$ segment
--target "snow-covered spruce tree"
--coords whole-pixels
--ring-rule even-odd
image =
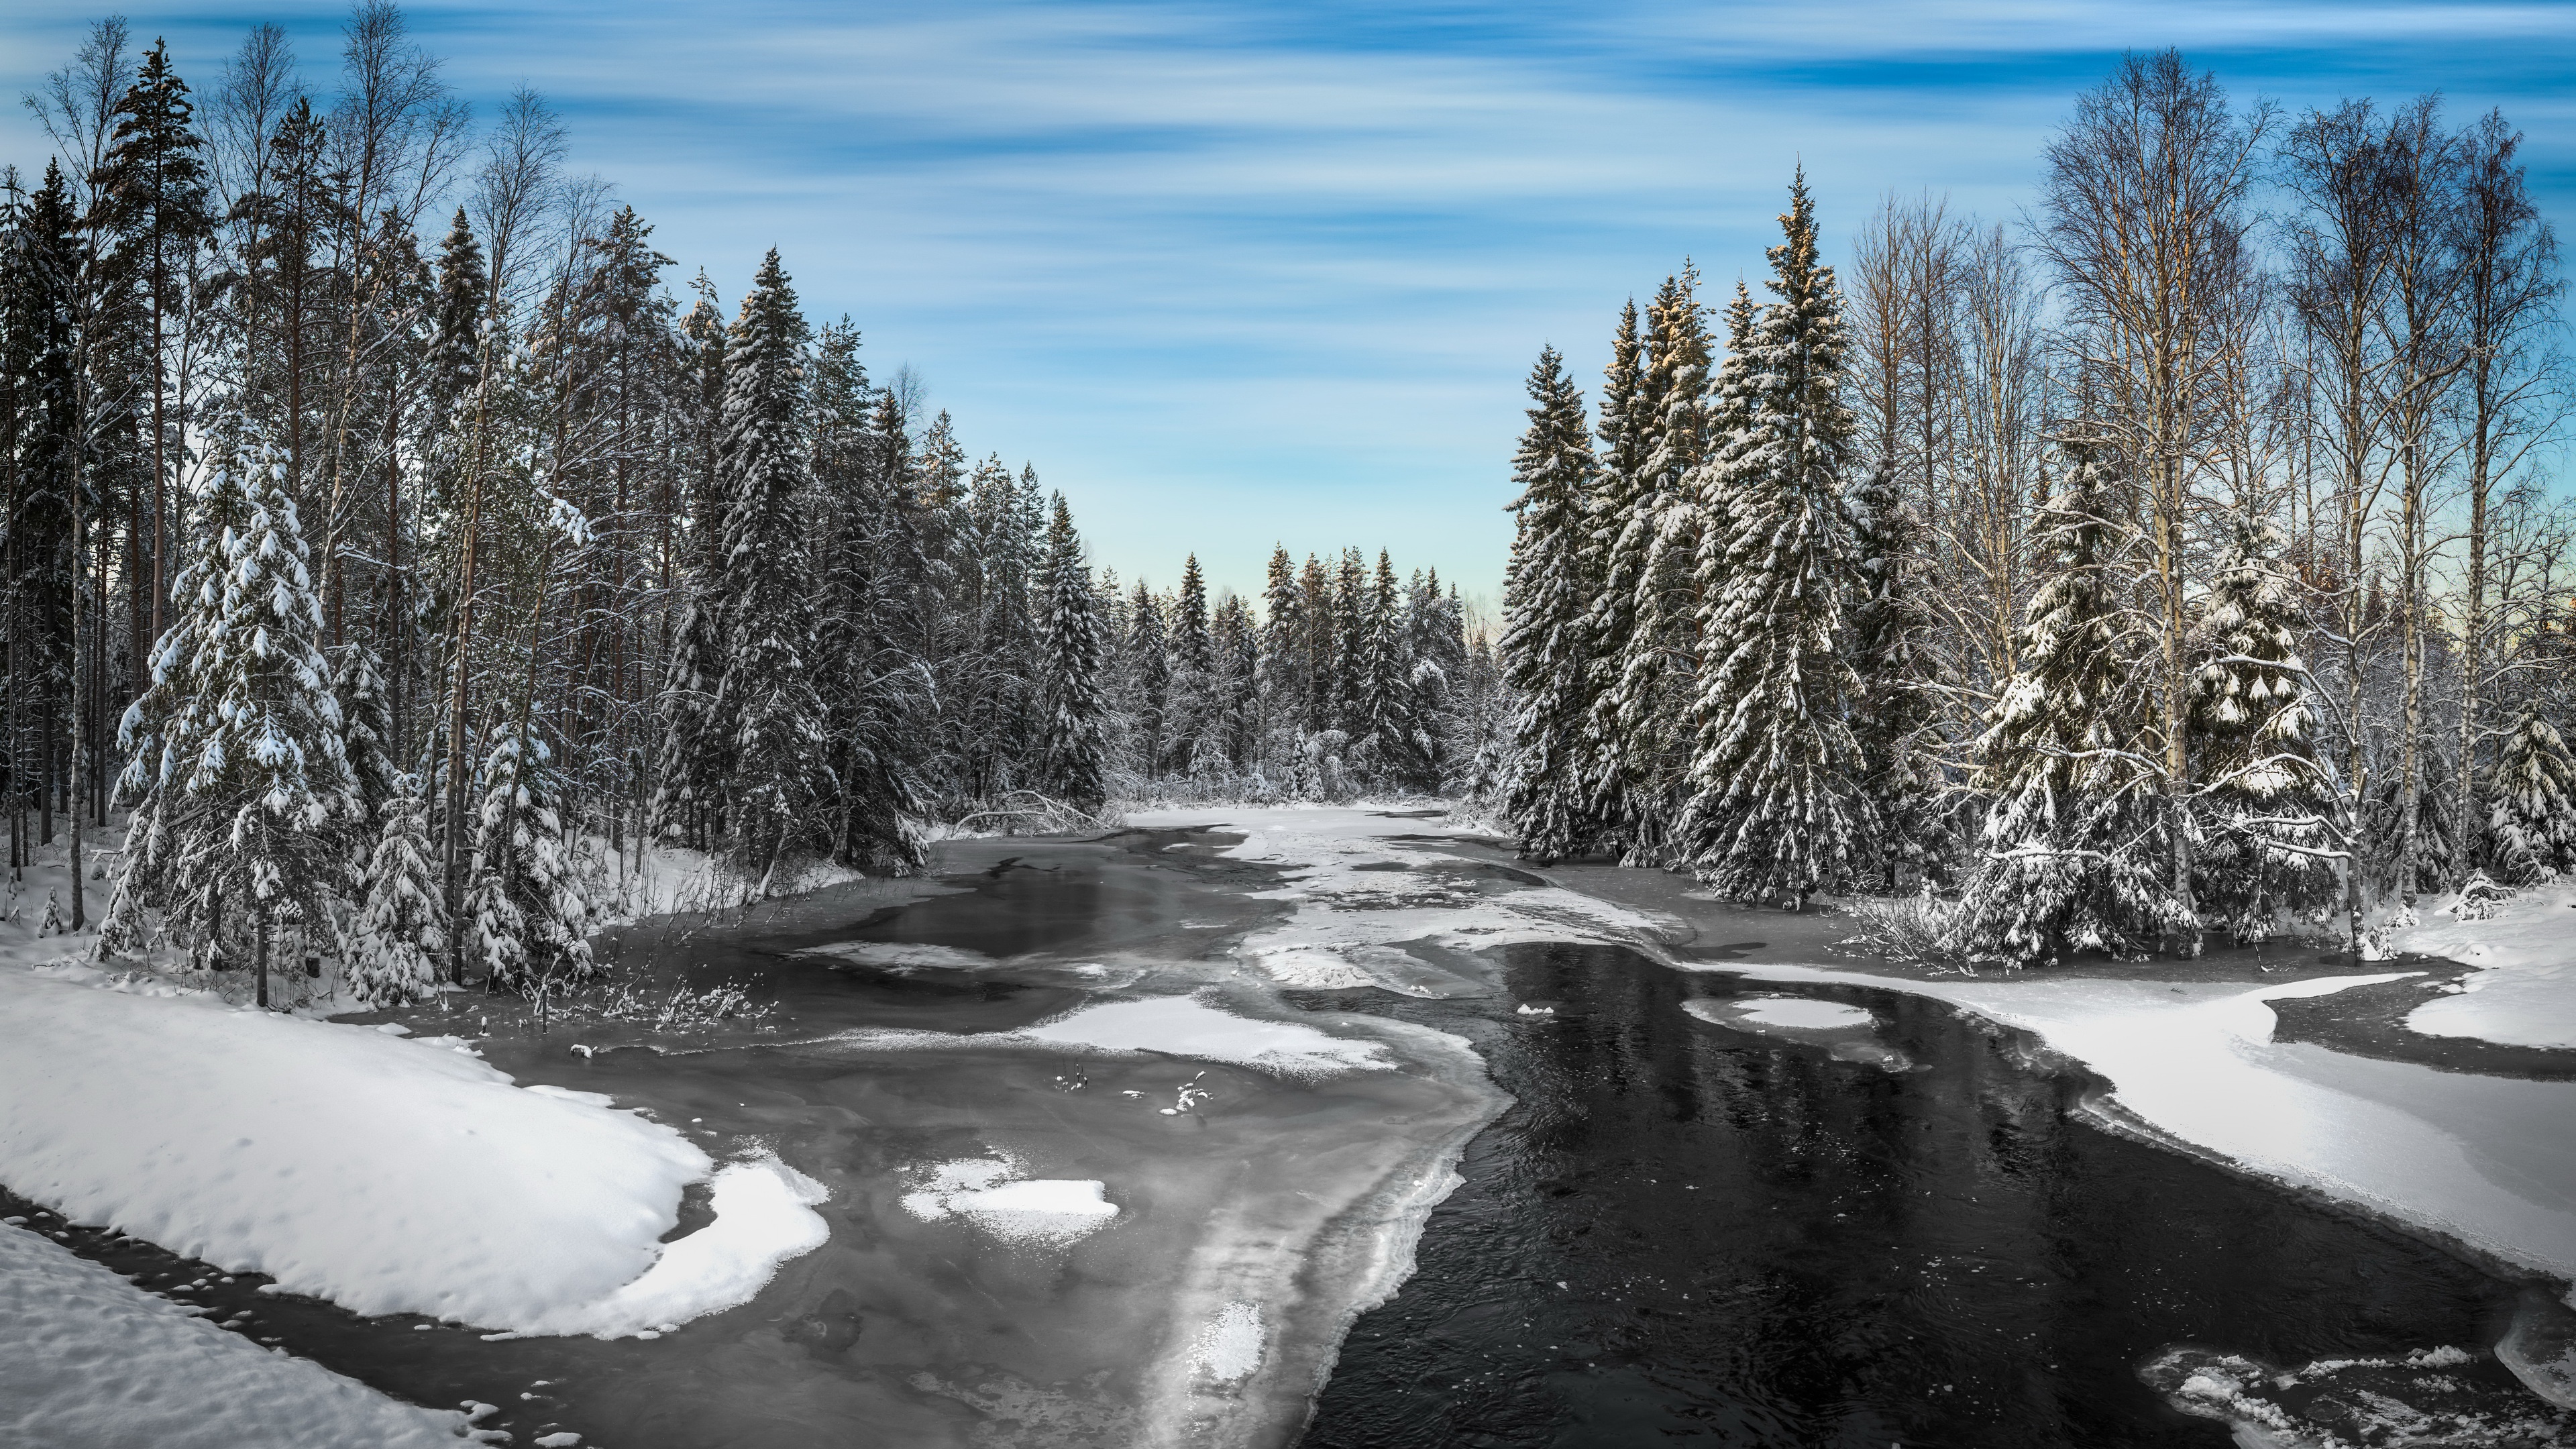
[[[1390,556],[1382,550],[1365,600],[1358,708],[1359,736],[1352,753],[1371,785],[1414,794],[1437,785],[1424,779],[1425,762],[1420,758],[1404,611]]]
[[[1273,783],[1285,782],[1293,772],[1297,740],[1307,727],[1312,680],[1311,617],[1292,557],[1283,546],[1275,546],[1268,566],[1258,647],[1258,686],[1262,721],[1261,758],[1274,772]]]
[[[1416,746],[1427,791],[1435,793],[1449,785],[1457,774],[1459,725],[1456,693],[1463,681],[1468,649],[1463,622],[1463,606],[1454,590],[1443,592],[1435,569],[1415,572],[1407,588],[1408,651]]]
[[[1520,838],[1519,854],[1544,863],[1589,850],[1597,837],[1585,751],[1594,681],[1590,671],[1588,618],[1596,582],[1586,575],[1588,506],[1595,469],[1580,393],[1563,370],[1561,355],[1545,347],[1527,383],[1530,419],[1514,459],[1516,531],[1504,587],[1501,667],[1518,701],[1509,728],[1516,769],[1511,772],[1501,808]]]
[[[1239,777],[1256,772],[1261,727],[1258,630],[1246,600],[1228,590],[1215,609],[1212,631],[1215,659],[1216,736],[1228,771]]]
[[[2342,842],[2333,822],[2337,792],[2315,756],[2307,671],[2296,641],[2302,622],[2296,588],[2275,562],[2281,541],[2271,527],[2249,517],[2237,521],[2233,548],[2205,603],[2199,641],[2203,662],[2194,679],[2190,716],[2191,752],[2203,784],[2197,805],[2202,842],[2195,854],[2195,898],[2201,911],[2225,920],[2239,942],[2263,940],[2283,913],[2312,911],[2330,905],[2340,893],[2336,864]]]
[[[1172,665],[1165,604],[1139,578],[1127,603],[1127,629],[1122,648],[1122,708],[1130,723],[1131,770],[1145,783],[1157,780],[1170,747]]]
[[[268,449],[247,464],[240,455],[238,421],[225,423],[199,500],[191,555],[174,582],[175,619],[154,651],[152,685],[127,711],[119,737],[131,755],[119,791],[133,806],[124,872],[102,933],[101,951],[129,949],[140,940],[140,910],[161,911],[165,927],[216,953],[219,922],[251,936],[259,1002],[268,1004],[267,957],[278,925],[327,930],[331,904],[354,893],[347,827],[364,808],[347,757],[328,662],[316,642],[324,622],[296,509],[284,490],[283,465]]]
[[[1215,757],[1219,754],[1214,645],[1204,576],[1194,553],[1187,556],[1171,611],[1169,703],[1166,718],[1166,753],[1161,772],[1186,779],[1222,772]]]
[[[1879,826],[1863,843],[1862,858],[1892,891],[1949,873],[1956,848],[1941,792],[1944,781],[1933,738],[1938,713],[1931,687],[1936,669],[1927,644],[1934,630],[1928,596],[1932,585],[1920,519],[1900,491],[1892,469],[1883,461],[1852,496],[1857,575],[1851,622],[1852,654],[1859,684],[1851,712],[1861,757],[1863,789]]]
[[[588,945],[590,907],[558,809],[556,783],[549,749],[532,728],[507,719],[492,726],[490,751],[483,760],[471,868],[464,901],[466,946],[482,963],[492,987],[546,996],[601,974]]]
[[[2525,702],[2501,747],[2489,783],[2488,827],[2493,855],[2500,876],[2516,884],[2554,879],[2576,871],[2576,766],[2562,736],[2534,699]]]
[[[1594,484],[1587,498],[1580,573],[1591,593],[1585,621],[1588,714],[1582,739],[1574,760],[1586,797],[1583,814],[1601,843],[1624,847],[1636,834],[1635,803],[1625,778],[1617,733],[1616,702],[1628,644],[1637,634],[1636,592],[1611,588],[1613,565],[1638,502],[1654,400],[1641,393],[1646,358],[1634,299],[1624,305],[1614,336],[1596,421],[1599,444]]]
[[[352,641],[332,651],[333,677],[343,725],[344,751],[357,784],[363,811],[357,823],[361,840],[372,836],[385,802],[395,794],[401,773],[394,760],[394,723],[388,686],[376,651],[364,641]]]
[[[722,474],[704,480],[695,501],[690,567],[678,606],[678,620],[661,701],[663,729],[650,817],[664,834],[701,848],[710,847],[723,828],[724,782],[731,769],[731,731],[719,695],[728,651],[722,602],[725,576],[724,523],[730,511]]]
[[[823,761],[824,730],[813,672],[816,610],[803,536],[812,485],[805,435],[805,323],[774,248],[766,256],[729,337],[720,466],[731,505],[724,524],[725,570],[718,602],[728,649],[718,696],[732,729],[732,774],[727,794],[743,859],[766,878],[786,853],[820,839],[831,782]]]
[[[1801,173],[1793,183],[1782,243],[1769,250],[1775,301],[1763,310],[1748,352],[1755,383],[1744,435],[1715,477],[1719,512],[1731,528],[1718,591],[1703,604],[1697,744],[1689,781],[1691,796],[1678,836],[1681,858],[1719,894],[1742,901],[1783,898],[1794,908],[1847,877],[1857,837],[1875,824],[1860,785],[1861,762],[1846,712],[1857,683],[1844,653],[1844,614],[1856,574],[1842,490],[1855,426],[1842,400],[1844,342],[1835,274],[1818,262],[1813,210]]]
[[[1092,578],[1082,559],[1082,547],[1062,493],[1054,496],[1044,569],[1045,603],[1039,642],[1041,718],[1038,752],[1041,789],[1077,809],[1095,813],[1105,804],[1106,747],[1102,685],[1102,636]]]
[[[2137,748],[2148,731],[2151,704],[2139,686],[2134,637],[2123,625],[2118,576],[2128,565],[2119,509],[2124,485],[2108,462],[2109,449],[2080,434],[2059,440],[2068,464],[2057,493],[2040,513],[2039,585],[2016,637],[2017,671],[2007,682],[1977,748],[1979,784],[1990,803],[1960,909],[1960,945],[1971,957],[2025,964],[2054,961],[2066,950],[2140,953],[2187,913],[2173,895],[2160,835],[2165,815],[2157,764]]]
[[[374,1008],[390,1007],[418,1001],[436,992],[441,962],[448,948],[448,919],[437,866],[427,832],[428,803],[417,776],[397,776],[395,788],[379,809],[382,826],[364,877],[363,900],[352,930],[346,980],[357,999]]]
[[[927,567],[911,517],[912,459],[901,402],[890,389],[870,397],[855,358],[828,349],[818,356],[815,476],[819,499],[819,677],[835,796],[828,831],[834,859],[870,872],[902,875],[924,863],[925,845],[909,822],[920,810],[915,765],[924,731],[913,723],[929,712],[930,671],[918,653],[920,593]]]
[[[1696,562],[1712,524],[1698,477],[1708,444],[1710,350],[1704,309],[1696,298],[1696,268],[1686,264],[1681,274],[1667,278],[1648,309],[1644,359],[1634,411],[1643,430],[1637,474],[1624,526],[1611,548],[1605,590],[1633,595],[1633,630],[1623,641],[1614,695],[1596,705],[1608,721],[1608,736],[1630,797],[1635,828],[1626,856],[1632,864],[1657,864],[1671,860],[1671,835],[1686,802],[1693,745],[1692,713],[1705,599],[1696,577]]]

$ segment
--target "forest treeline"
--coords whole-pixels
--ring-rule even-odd
[[[2519,136],[2499,113],[2452,124],[2435,97],[2307,111],[2234,105],[2215,79],[2171,52],[2127,56],[2046,145],[2035,202],[2016,225],[1979,224],[1933,199],[1888,199],[1855,230],[1842,276],[1819,261],[1817,222],[1801,178],[1759,304],[1743,286],[1712,307],[1688,266],[1622,316],[1592,410],[1550,349],[1532,374],[1501,657],[1517,701],[1504,809],[1536,859],[1600,852],[1695,873],[1729,898],[1797,903],[1818,890],[1915,894],[1900,933],[1934,951],[2026,963],[2077,950],[2196,952],[2203,933],[2335,935],[2359,951],[2431,891],[2576,869],[2576,775],[2562,737],[2569,702],[2572,521],[2551,475],[2568,410],[2556,244],[2528,189]]]
[[[193,968],[253,966],[265,994],[270,954],[341,956],[348,985],[369,1001],[413,1000],[448,979],[549,994],[597,972],[586,942],[602,887],[659,842],[720,855],[756,893],[781,869],[824,858],[878,873],[918,868],[927,826],[1081,824],[1113,800],[1433,792],[1495,767],[1500,692],[1491,651],[1469,641],[1457,592],[1379,556],[1273,557],[1263,600],[1210,594],[1194,557],[1162,591],[1090,567],[1067,500],[990,455],[978,463],[908,369],[872,379],[851,321],[810,324],[774,250],[731,314],[703,271],[675,297],[649,225],[603,181],[569,172],[564,128],[528,90],[479,124],[390,4],[366,0],[349,14],[333,86],[312,89],[280,28],[257,26],[200,92],[117,19],[93,25],[77,55],[25,100],[54,148],[39,174],[0,174],[0,468],[5,468],[6,790],[13,869],[50,847],[71,855],[70,927],[100,920],[102,953],[177,947]]]

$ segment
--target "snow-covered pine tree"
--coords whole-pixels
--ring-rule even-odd
[[[1854,423],[1842,399],[1844,342],[1835,274],[1819,262],[1812,205],[1801,172],[1793,182],[1782,243],[1769,249],[1775,302],[1763,309],[1748,351],[1755,389],[1742,434],[1716,476],[1717,507],[1731,529],[1719,592],[1703,605],[1697,735],[1678,853],[1719,894],[1742,901],[1784,897],[1793,908],[1847,877],[1856,837],[1872,825],[1846,709],[1856,682],[1843,651],[1845,612],[1855,576],[1843,491]]]
[[[811,397],[815,507],[818,687],[826,736],[825,764],[834,785],[827,832],[834,860],[874,873],[902,874],[922,864],[922,842],[906,821],[919,812],[911,722],[929,693],[926,668],[915,652],[914,585],[922,572],[906,512],[911,455],[900,398],[872,387],[857,355],[858,333],[845,323],[828,329],[813,356]]]
[[[1310,552],[1298,574],[1298,589],[1303,617],[1302,631],[1307,654],[1303,675],[1306,689],[1305,712],[1297,728],[1308,736],[1337,727],[1341,686],[1338,678],[1340,614],[1332,575],[1320,557]]]
[[[1216,733],[1228,770],[1239,775],[1255,769],[1261,730],[1258,629],[1246,600],[1230,591],[1221,595],[1211,627],[1215,654]]]
[[[1625,757],[1618,735],[1617,705],[1628,648],[1637,635],[1635,568],[1622,549],[1639,508],[1650,432],[1647,422],[1661,402],[1643,390],[1647,361],[1634,299],[1624,305],[1614,336],[1596,423],[1600,443],[1594,484],[1587,498],[1580,573],[1591,592],[1585,623],[1588,713],[1581,745],[1571,763],[1578,769],[1586,800],[1583,812],[1594,836],[1604,843],[1626,845],[1637,837],[1637,807],[1623,768]],[[1627,589],[1612,588],[1613,566],[1624,566],[1632,582]]]
[[[2202,842],[2195,853],[2195,897],[2200,910],[2224,919],[2238,942],[2267,937],[2281,914],[2319,910],[2339,897],[2340,834],[2333,822],[2338,792],[2315,756],[2307,671],[2298,646],[2302,616],[2295,585],[2278,566],[2279,535],[2256,518],[2239,517],[2232,549],[2205,602],[2199,644],[2204,661],[2195,676],[2189,719],[2192,757],[2204,782],[2196,805]]]
[[[1882,460],[1852,497],[1857,575],[1851,616],[1852,652],[1859,684],[1851,712],[1861,760],[1863,788],[1879,825],[1862,843],[1862,859],[1892,891],[1905,889],[1914,881],[1947,874],[1955,848],[1941,791],[1945,782],[1932,737],[1938,718],[1931,686],[1936,675],[1928,643],[1934,632],[1928,597],[1931,588],[1920,520],[1897,486],[1893,470]]]
[[[1150,782],[1160,778],[1160,768],[1170,749],[1172,663],[1165,606],[1139,578],[1127,607],[1127,631],[1123,646],[1124,711],[1131,723],[1132,767],[1140,780]]]
[[[154,651],[153,685],[128,710],[119,735],[132,756],[119,790],[133,805],[125,870],[102,932],[101,951],[130,948],[140,937],[140,909],[159,910],[168,929],[208,943],[226,918],[251,935],[259,1002],[268,1005],[267,961],[274,927],[327,930],[331,905],[352,895],[356,877],[347,827],[364,809],[350,768],[328,662],[317,643],[324,623],[295,506],[284,490],[284,465],[270,449],[245,464],[238,443],[240,422],[225,421],[200,497],[192,550],[173,587],[176,618]]]
[[[2007,681],[1977,748],[1980,791],[1991,801],[1960,909],[1960,945],[1971,957],[2025,964],[2053,961],[2068,950],[2142,951],[2182,914],[2158,843],[2165,810],[2158,771],[2137,751],[2149,721],[2130,633],[2124,629],[2118,575],[2127,568],[2128,541],[2118,522],[2124,484],[2110,464],[2111,450],[2077,433],[2058,440],[2067,462],[2058,490],[2039,516],[2039,582],[2016,638],[2017,672]]]
[[[437,865],[427,831],[428,802],[417,777],[404,774],[379,809],[382,826],[365,874],[362,903],[352,929],[346,981],[358,1000],[376,1009],[417,1002],[435,993],[448,944],[447,914]]]
[[[1277,781],[1284,781],[1292,771],[1298,737],[1307,727],[1312,662],[1310,645],[1311,619],[1292,558],[1284,546],[1275,546],[1268,566],[1259,639],[1258,683],[1263,730],[1261,750],[1265,763],[1278,768]]]
[[[1165,773],[1186,778],[1214,769],[1219,749],[1214,647],[1204,576],[1194,553],[1187,556],[1182,579],[1173,602],[1169,647],[1171,658]]]
[[[661,834],[709,849],[724,830],[724,787],[732,765],[732,728],[719,695],[729,649],[723,610],[726,571],[725,526],[733,507],[726,474],[719,464],[725,395],[724,330],[713,287],[702,271],[697,280],[698,299],[681,324],[693,395],[687,399],[701,435],[691,440],[698,465],[690,480],[685,572],[659,705],[663,726],[648,817]]]
[[[1415,748],[1426,793],[1444,788],[1456,772],[1456,692],[1463,680],[1467,654],[1462,605],[1454,591],[1443,591],[1435,569],[1416,572],[1408,584],[1406,610]]]
[[[489,283],[481,249],[464,207],[460,205],[439,251],[437,291],[433,317],[427,383],[432,405],[443,413],[474,388],[480,362],[479,347],[482,324],[489,307]]]
[[[396,792],[401,773],[394,760],[393,717],[389,691],[377,652],[365,641],[351,641],[333,650],[333,677],[344,733],[344,750],[358,788],[363,813],[355,823],[361,842],[372,838],[384,804]]]
[[[1589,497],[1596,470],[1580,394],[1564,371],[1560,353],[1545,347],[1527,383],[1529,423],[1514,457],[1516,536],[1505,579],[1501,668],[1518,702],[1509,726],[1513,761],[1502,811],[1520,836],[1519,854],[1544,863],[1585,852],[1593,846],[1598,830],[1592,811],[1594,780],[1585,766],[1594,678],[1589,667],[1589,616],[1597,581],[1588,576]]]
[[[1703,598],[1695,565],[1713,523],[1698,478],[1709,440],[1709,344],[1695,267],[1687,263],[1681,273],[1667,278],[1647,310],[1647,329],[1636,403],[1640,458],[1623,528],[1611,547],[1604,589],[1634,594],[1632,630],[1622,644],[1614,696],[1600,703],[1628,797],[1634,827],[1626,856],[1634,864],[1663,863],[1673,828],[1686,803]]]
[[[803,535],[812,484],[805,426],[807,328],[774,248],[765,257],[730,335],[720,465],[731,506],[725,519],[723,587],[719,602],[727,648],[718,696],[731,727],[732,777],[728,793],[745,862],[766,877],[788,851],[821,838],[830,782],[823,760],[824,728],[813,675],[816,601],[808,576]]]
[[[1054,496],[1045,565],[1046,608],[1041,620],[1039,776],[1043,790],[1077,809],[1096,813],[1105,802],[1106,746],[1102,684],[1102,636],[1092,578],[1082,559],[1082,547],[1062,493]]]
[[[590,904],[559,813],[550,750],[533,728],[506,719],[492,726],[490,750],[483,761],[471,868],[464,903],[466,940],[494,987],[543,997],[601,974],[588,944]]]
[[[1353,754],[1376,786],[1419,793],[1436,787],[1436,780],[1425,783],[1426,762],[1421,758],[1404,607],[1389,553],[1382,550],[1364,602],[1358,717],[1360,727]]]
[[[2524,703],[2502,745],[2489,781],[2488,826],[2493,857],[2502,878],[2517,884],[2555,879],[2576,871],[2576,765],[2558,728],[2543,712],[2538,698]]]

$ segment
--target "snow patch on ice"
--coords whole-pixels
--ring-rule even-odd
[[[155,1449],[348,1449],[448,1449],[469,1432],[464,1415],[404,1404],[308,1360],[266,1351],[247,1337],[220,1329],[188,1307],[137,1289],[121,1277],[27,1230],[0,1226],[0,1443],[21,1446],[151,1445]]]
[[[928,1222],[957,1217],[1006,1242],[1062,1247],[1107,1227],[1120,1209],[1105,1199],[1105,1184],[1097,1180],[1036,1179],[1025,1177],[1019,1163],[1004,1157],[958,1159],[929,1165],[922,1185],[899,1200],[904,1212]]]
[[[1301,1023],[1260,1021],[1227,1013],[1192,997],[1176,996],[1084,1006],[1066,1015],[1021,1030],[1014,1035],[1045,1043],[1117,1052],[1149,1051],[1194,1059],[1235,1063],[1286,1076],[1317,1077],[1346,1071],[1390,1069],[1392,1063],[1377,1043],[1335,1037]]]
[[[1849,1004],[1795,997],[1754,997],[1733,1002],[1738,1018],[1754,1024],[1805,1030],[1833,1030],[1869,1026],[1874,1018],[1867,1009]]]
[[[931,944],[852,941],[813,947],[800,954],[824,956],[863,965],[897,969],[926,967],[957,969],[970,969],[995,965],[995,958],[985,954],[960,948]]]
[[[1416,943],[1462,952],[1539,942],[1637,943],[1657,940],[1668,921],[1627,907],[1548,885],[1479,890],[1456,875],[1459,858],[1423,843],[1392,839],[1437,829],[1436,824],[1361,808],[1285,806],[1220,810],[1167,810],[1130,813],[1130,824],[1155,828],[1222,828],[1245,838],[1220,852],[1231,858],[1280,866],[1288,873],[1280,888],[1254,894],[1296,903],[1289,920],[1249,934],[1237,949],[1240,957],[1276,984],[1306,990],[1373,986],[1407,995],[1425,995],[1422,979],[1437,972],[1396,947]]]
[[[1193,1344],[1192,1365],[1203,1377],[1221,1383],[1240,1383],[1258,1368],[1263,1355],[1265,1339],[1264,1317],[1257,1305],[1239,1300],[1227,1302],[1199,1332]]]

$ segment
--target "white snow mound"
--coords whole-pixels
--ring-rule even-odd
[[[719,1223],[665,1250],[657,1239],[674,1224],[681,1187],[707,1177],[715,1164],[674,1130],[609,1107],[598,1094],[520,1087],[449,1038],[403,1039],[369,1029],[226,1007],[208,996],[140,996],[19,970],[0,975],[0,1183],[83,1222],[102,1223],[231,1271],[270,1274],[281,1291],[323,1297],[363,1314],[414,1312],[494,1330],[606,1333],[633,1319],[613,1306],[649,1298],[658,1322],[676,1322],[744,1301],[779,1257],[819,1243],[820,1218],[794,1219],[780,1201],[812,1186],[775,1164],[731,1169],[718,1181]]]
[[[2576,909],[2576,883],[2564,882],[2525,889],[2485,920],[2460,920],[2443,915],[2396,938],[2391,944],[2402,950],[2443,956],[2481,968],[2463,980],[2459,994],[2439,996],[2414,1009],[2406,1021],[2412,1030],[2431,1035],[2473,1038],[2501,1044],[2549,1048],[2576,1048]]]

